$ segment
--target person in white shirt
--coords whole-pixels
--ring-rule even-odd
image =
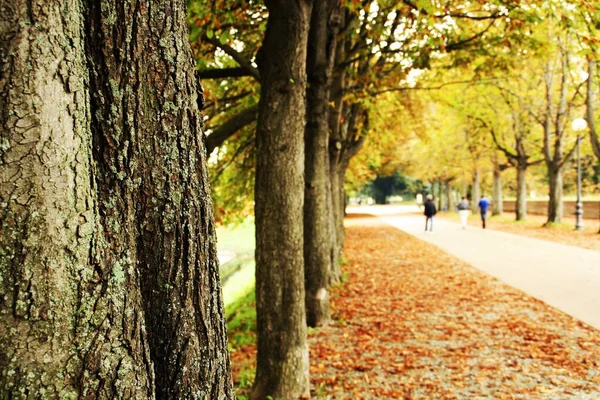
[[[457,207],[461,222],[462,229],[466,229],[467,224],[467,220],[470,213],[470,206],[468,201],[466,198],[466,196],[462,196],[462,198]]]

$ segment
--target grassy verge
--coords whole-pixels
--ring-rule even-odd
[[[255,247],[255,226],[252,218],[248,218],[239,225],[225,226],[218,227],[216,231],[217,232],[218,246],[219,250],[232,250],[238,253],[245,253],[254,251]]]
[[[238,399],[244,400],[248,398],[255,375],[256,365],[256,321],[255,298],[254,286],[250,286],[245,293],[229,304],[226,308],[226,314],[228,330],[229,344],[229,348],[232,365],[232,374],[234,378],[234,386]]]
[[[255,248],[255,228],[253,219],[249,218],[239,225],[221,227],[217,228],[218,247],[219,251],[235,253],[235,258],[221,265],[220,270],[223,287],[224,302],[226,307],[243,297],[254,288],[254,273],[255,265],[253,257],[253,253]]]
[[[223,282],[223,294],[228,331],[229,346],[235,390],[238,399],[247,399],[255,376],[256,332],[255,285],[255,262],[253,256],[255,245],[255,226],[251,218],[238,225],[217,228],[218,247],[220,251],[232,252],[236,254],[235,258],[221,266],[221,278]]]

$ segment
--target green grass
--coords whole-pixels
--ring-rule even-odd
[[[239,271],[233,274],[223,285],[223,296],[226,309],[230,306],[235,305],[237,301],[245,296],[249,292],[254,292],[255,282],[255,263],[254,259],[249,259],[244,261]]]
[[[254,287],[253,286],[232,303],[225,307],[229,336],[229,344],[232,349],[236,349],[242,346],[253,344],[256,342],[256,320],[255,297]]]
[[[238,225],[223,226],[216,228],[217,238],[217,245],[219,250],[231,250],[239,254],[242,253],[252,252],[255,248],[255,227],[253,218],[247,218],[245,221]]]
[[[233,251],[238,257],[221,266],[222,277],[227,278],[223,286],[223,295],[226,308],[254,289],[254,275],[255,265],[253,257],[253,253],[255,248],[255,227],[253,218],[248,218],[240,224],[227,226],[222,226],[217,228],[217,244],[219,251]]]
[[[249,290],[226,307],[226,316],[228,329],[229,349],[231,353],[235,353],[236,351],[244,346],[255,345],[257,340],[256,333],[256,324],[255,293],[253,285]],[[247,399],[255,377],[255,366],[251,363],[244,363],[240,366],[240,371],[237,376],[235,387],[238,399],[242,400]]]
[[[222,288],[228,332],[229,348],[232,358],[235,352],[245,346],[256,344],[255,276],[255,263],[253,255],[255,247],[255,226],[252,218],[248,218],[242,224],[217,227],[217,241],[219,251],[233,251],[237,257],[221,266],[222,278],[226,278]],[[238,399],[247,399],[255,377],[255,368],[253,363],[238,365],[241,371],[237,374],[235,389]]]

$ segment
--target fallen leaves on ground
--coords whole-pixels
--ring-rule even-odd
[[[345,259],[349,262],[343,267],[348,276],[344,285],[333,291],[334,322],[328,326],[312,330],[309,336],[310,355],[311,395],[317,399],[600,399],[600,332],[515,289],[510,287],[427,244],[385,224],[371,216],[352,215],[346,220]],[[240,362],[237,356],[232,363]]]
[[[384,224],[374,217],[359,216],[348,219],[345,247],[347,282],[334,296],[335,322],[329,327],[321,328],[310,336],[311,378],[314,397],[348,399],[446,399],[503,398],[509,399],[586,398],[600,397],[600,332],[484,274],[427,244]]]

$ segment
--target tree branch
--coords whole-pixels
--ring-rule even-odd
[[[207,154],[211,154],[213,150],[221,145],[230,137],[238,131],[256,120],[258,109],[258,104],[239,113],[220,126],[207,136],[206,143]]]
[[[237,77],[248,76],[253,76],[252,73],[245,68],[241,67],[235,67],[231,68],[213,69],[199,71],[199,77],[202,79],[220,79]]]
[[[413,87],[405,87],[391,88],[385,89],[378,91],[370,91],[369,94],[373,96],[377,96],[384,93],[401,91],[424,90],[438,90],[450,85],[463,84],[468,83],[479,82],[477,83],[488,81],[494,81],[498,78],[491,78],[486,80],[478,79],[473,79],[457,81],[447,82],[435,86],[421,87],[417,86]]]
[[[491,134],[494,142],[499,150],[504,153],[506,157],[512,160],[517,160],[518,156],[510,151],[510,150],[500,143],[498,139],[494,128],[488,125],[486,121],[482,118],[470,115],[468,117],[482,124]]]
[[[219,48],[234,59],[241,67],[246,69],[249,73],[251,77],[252,76],[260,82],[260,77],[259,70],[252,65],[248,59],[247,59],[240,53],[227,44],[223,44],[217,39],[215,37],[211,38],[207,38],[205,39],[215,46]]]
[[[446,51],[450,52],[451,51],[457,50],[462,48],[467,44],[481,37],[489,30],[490,30],[493,25],[495,21],[495,19],[490,22],[490,23],[485,29],[472,36],[469,38],[453,43],[448,44],[446,47]]]
[[[528,162],[526,164],[527,167],[540,164],[540,163],[544,162],[544,159],[542,158],[536,160]]]

